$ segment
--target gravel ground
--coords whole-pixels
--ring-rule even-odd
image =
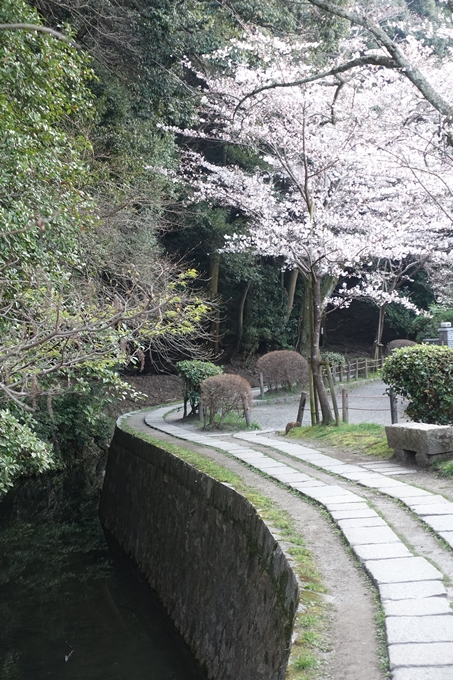
[[[389,397],[385,393],[386,386],[380,379],[366,383],[364,382],[345,387],[349,392],[349,422],[355,424],[363,422],[380,424],[384,425],[391,424],[390,407]],[[284,430],[287,423],[296,421],[298,409],[299,395],[292,397],[287,397],[283,403],[279,403],[279,399],[264,402],[257,398],[252,414],[252,420],[260,425],[261,429],[269,429]],[[310,425],[311,421],[309,404],[307,404],[304,412],[303,425]],[[404,404],[400,399],[398,403],[399,421],[403,422],[407,420],[404,416]],[[341,389],[337,390],[337,401],[341,416]]]

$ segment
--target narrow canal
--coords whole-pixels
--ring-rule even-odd
[[[81,506],[65,508],[63,512],[47,509],[18,515],[10,508],[0,503],[0,680],[204,680],[193,659],[146,585],[134,577],[126,564],[111,558],[97,516],[96,505],[92,499]]]

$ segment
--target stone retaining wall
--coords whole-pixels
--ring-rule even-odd
[[[176,626],[211,680],[281,680],[285,675],[293,623],[298,601],[297,580],[280,547],[249,501],[231,488],[200,472],[175,456],[124,431],[118,425],[110,449],[100,509],[101,521],[106,532],[134,562],[156,592]]]

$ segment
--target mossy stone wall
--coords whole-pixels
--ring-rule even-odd
[[[117,427],[110,449],[100,508],[101,521],[106,532],[135,563],[157,594],[178,629],[211,680],[280,680],[284,679],[298,597],[297,580],[278,543],[249,501],[230,487],[197,470],[177,457]]]

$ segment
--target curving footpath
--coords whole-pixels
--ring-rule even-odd
[[[330,514],[377,587],[384,608],[390,667],[393,680],[453,680],[453,613],[448,601],[442,573],[423,557],[415,556],[381,517],[361,496],[344,488],[339,484],[327,484],[252,448],[253,444],[267,447],[297,459],[314,467],[399,500],[449,545],[453,548],[453,504],[440,495],[423,490],[392,477],[405,472],[403,468],[384,461],[361,465],[347,464],[308,447],[263,436],[263,432],[238,433],[233,436],[234,441],[227,441],[217,434],[196,433],[164,421],[165,415],[175,409],[175,405],[157,409],[146,414],[145,422],[148,426],[178,438],[220,450],[322,505]]]

